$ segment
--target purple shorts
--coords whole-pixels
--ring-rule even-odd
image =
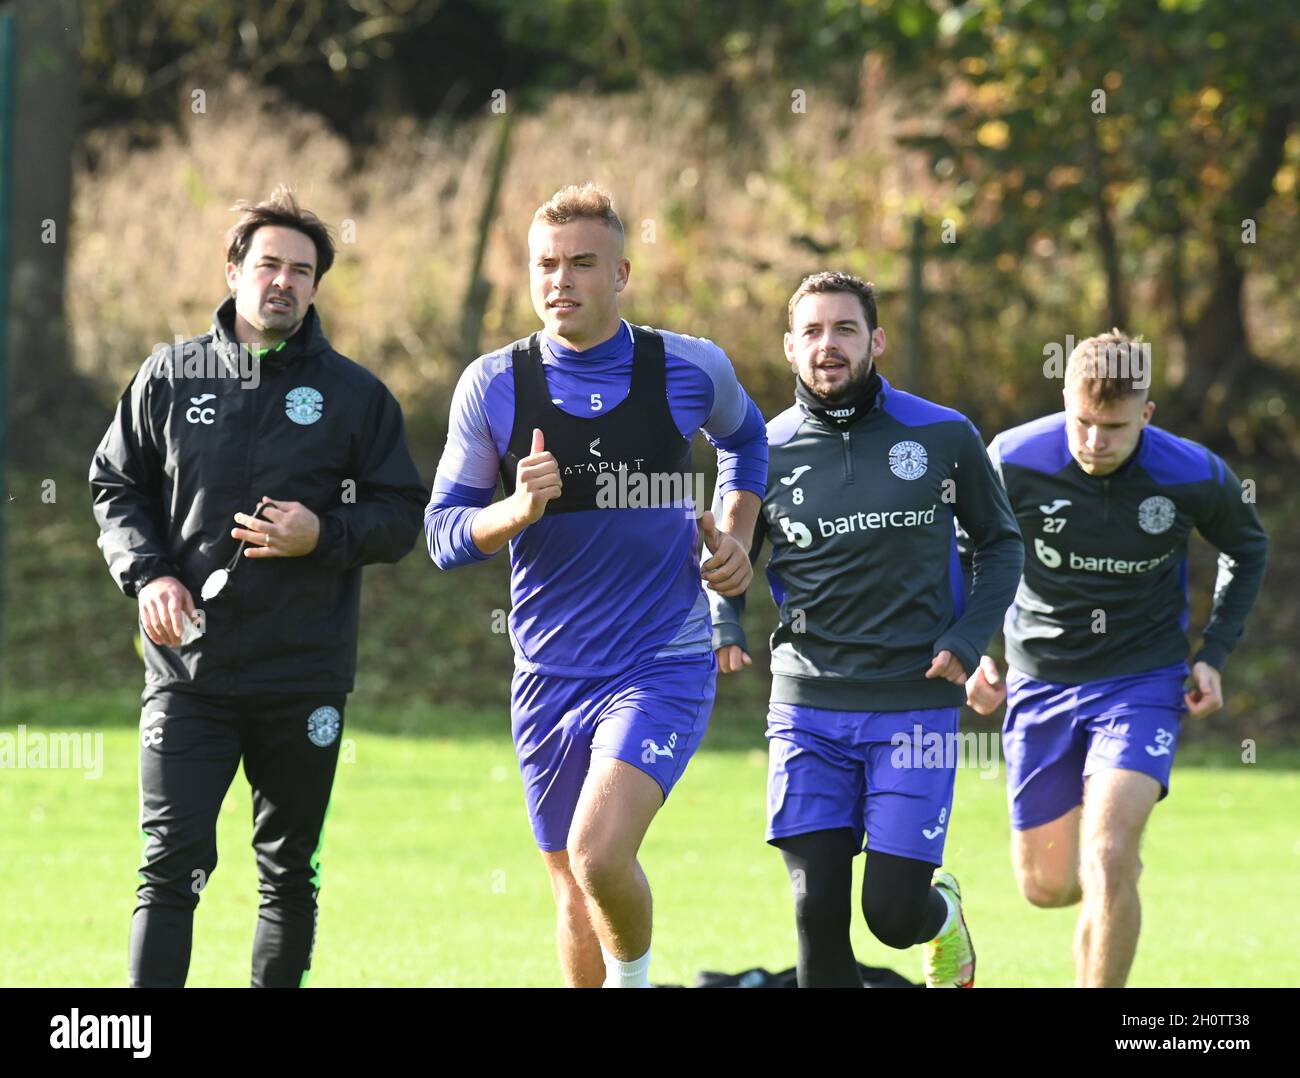
[[[950,746],[958,729],[958,708],[886,712],[824,710],[797,705],[772,703],[769,710],[767,736],[770,742],[767,841],[823,830],[850,828],[864,848],[941,865],[949,825],[957,766],[951,751],[922,752],[929,742]]]
[[[658,782],[666,798],[699,745],[707,727],[715,692],[716,661],[712,652],[702,655],[651,660],[612,678],[573,678],[529,673],[516,669],[512,680],[511,703],[512,731],[524,784],[525,800],[536,841],[543,852],[567,849],[569,831],[592,757],[619,759],[647,773]]]
[[[1008,701],[1003,730],[1003,745],[1008,777],[1008,795],[1012,828],[1023,831],[1050,822],[1082,803],[1085,777],[1111,767],[1141,772],[1155,778],[1162,787],[1161,800],[1168,794],[1171,768],[1179,734],[1187,665],[1180,663],[1135,675],[1071,685],[1039,681],[1011,668],[1007,673]]]

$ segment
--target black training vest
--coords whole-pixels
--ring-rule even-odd
[[[660,333],[632,326],[634,345],[631,381],[628,395],[615,406],[586,419],[570,415],[553,404],[544,373],[538,332],[513,346],[512,363],[514,391],[514,419],[507,451],[501,463],[501,476],[506,497],[514,493],[518,461],[531,453],[533,428],[542,430],[545,450],[553,454],[561,469],[562,494],[546,505],[546,515],[597,509],[597,485],[600,474],[620,471],[688,475],[692,469],[692,447],[674,423],[667,397],[665,347]]]

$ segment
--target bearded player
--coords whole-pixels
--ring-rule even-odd
[[[951,752],[918,765],[908,744],[955,741],[963,688],[1014,592],[1023,557],[1022,540],[977,431],[964,415],[891,385],[875,367],[886,346],[872,285],[845,273],[823,272],[806,277],[789,301],[785,356],[794,376],[795,404],[768,424],[771,469],[751,556],[756,559],[765,538],[773,545],[767,573],[780,618],[772,637],[767,840],[781,850],[794,892],[799,987],[862,987],[851,939],[853,859],[866,847],[861,909],[873,936],[896,949],[922,944],[927,987],[973,987],[976,959],[956,877],[941,868],[952,815],[956,760]],[[743,598],[711,594],[719,668],[730,674],[751,664],[741,623]],[[973,574],[963,575],[956,545],[955,520],[971,538]]]

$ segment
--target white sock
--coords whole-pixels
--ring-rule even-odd
[[[651,956],[650,949],[640,958],[629,961],[623,961],[610,954],[602,944],[601,949],[606,968],[606,978],[602,987],[607,988],[651,988],[648,974]]]
[[[954,902],[947,892],[938,889],[938,892],[944,900],[948,911],[947,916],[940,930],[935,937],[937,939],[950,931],[954,924],[957,914],[957,908]]]

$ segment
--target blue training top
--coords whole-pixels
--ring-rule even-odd
[[[699,571],[699,533],[692,516],[678,508],[615,508],[545,515],[511,540],[511,638],[519,670],[561,676],[606,677],[653,658],[709,653],[712,628]],[[424,518],[430,556],[444,570],[486,559],[470,537],[473,518],[491,502],[511,436],[515,413],[512,345],[476,359],[464,372],[453,395],[447,441]],[[727,354],[709,340],[659,330],[665,345],[666,388],[671,415],[683,437],[691,440],[699,429],[717,450],[720,491],[749,490],[762,497],[767,480],[767,441],[763,416],[738,382]],[[541,334],[541,358],[553,404],[572,416],[591,417],[614,407],[629,394],[634,338],[625,321],[611,339],[579,353]]]

